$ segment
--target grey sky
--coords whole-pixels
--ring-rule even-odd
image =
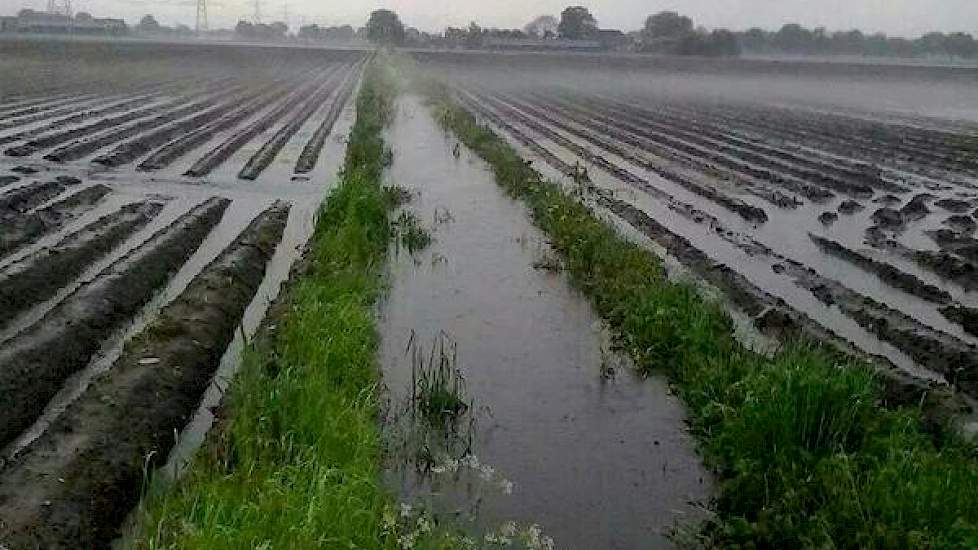
[[[697,23],[711,28],[721,26],[740,29],[755,25],[773,29],[786,22],[798,22],[810,27],[823,26],[832,29],[859,28],[869,32],[881,31],[896,35],[917,35],[929,30],[962,31],[978,34],[978,0],[591,0],[579,2],[590,8],[602,26],[628,30],[638,28],[646,15],[666,9],[677,10],[692,17]],[[362,25],[369,11],[382,6],[399,12],[406,24],[426,30],[440,30],[449,25],[461,26],[474,19],[485,26],[520,27],[539,13],[557,15],[570,0],[261,0],[261,10],[267,19],[282,20],[287,2],[291,26],[307,22]],[[163,23],[193,22],[195,0],[73,0],[76,11],[85,10],[98,16],[121,15],[132,22],[145,13],[154,13]],[[254,0],[208,0],[211,26],[230,26],[239,18],[250,17],[254,10]],[[47,0],[0,0],[0,13],[11,13],[22,7],[44,8]]]

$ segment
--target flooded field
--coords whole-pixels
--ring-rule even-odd
[[[243,339],[250,337],[312,231],[316,213],[343,160],[345,136],[354,120],[353,100],[368,52],[262,47],[0,40],[0,365],[0,464],[0,513],[6,533],[33,532],[32,545],[80,536],[108,539],[136,501],[147,467],[167,463],[166,451],[179,444],[173,463],[200,441],[221,393],[210,386],[215,374],[223,386],[234,369]],[[147,445],[159,450],[153,457],[138,456]]]
[[[582,56],[574,60],[542,55],[415,54],[420,66],[451,81],[460,100],[483,121],[498,129],[535,164],[567,182],[588,187],[598,208],[663,247],[694,272],[718,287],[761,328],[775,333],[798,326],[822,339],[834,339],[919,379],[947,381],[972,397],[978,396],[978,254],[975,232],[978,209],[978,72],[973,69],[850,65],[795,62],[650,60]]]
[[[535,524],[561,548],[670,548],[667,535],[675,525],[700,517],[711,493],[711,476],[701,465],[688,432],[681,403],[661,378],[643,379],[613,345],[603,324],[584,296],[574,291],[559,267],[545,265],[556,256],[519,203],[504,196],[484,162],[469,152],[453,157],[454,140],[444,135],[419,97],[404,96],[389,136],[395,155],[389,178],[415,195],[407,207],[433,235],[433,244],[414,255],[403,249],[394,257],[391,294],[382,311],[384,381],[390,390],[394,415],[411,399],[411,358],[404,348],[413,340],[428,349],[443,332],[458,349],[458,362],[472,406],[471,447],[463,457],[442,448],[432,472],[397,453],[387,475],[405,502],[432,506],[445,515],[460,515],[461,525],[477,533],[492,532],[510,521],[523,526]],[[457,470],[443,465],[460,460],[478,466]]]

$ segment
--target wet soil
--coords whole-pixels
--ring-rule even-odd
[[[238,325],[240,319],[262,282],[267,264],[281,238],[288,215],[288,205],[279,203],[266,210],[155,319],[145,330],[130,343],[112,369],[95,381],[52,427],[0,471],[0,540],[13,549],[41,546],[47,548],[108,548],[126,514],[140,498],[145,469],[161,464],[174,444],[173,433],[181,429],[194,411]]]
[[[53,296],[62,288],[78,277],[88,265],[107,254],[131,234],[144,226],[159,213],[163,206],[161,202],[143,202],[128,204],[116,212],[99,219],[81,230],[70,235],[52,247],[42,249],[0,271],[0,328],[26,309]]]
[[[94,280],[81,288],[29,329],[4,344],[0,352],[0,398],[5,404],[0,425],[0,444],[8,443],[36,420],[49,400],[58,392],[67,377],[85,366],[104,339],[126,322],[151,298],[153,294],[192,254],[219,220],[230,203],[225,199],[212,199],[202,204],[107,269]]]
[[[41,236],[59,228],[69,221],[92,209],[96,203],[110,193],[109,187],[100,184],[88,187],[68,197],[42,209],[22,214],[9,214],[3,217],[0,226],[0,259],[19,248],[37,240]]]
[[[477,418],[472,449],[483,465],[491,465],[496,475],[513,483],[512,494],[484,486],[477,476],[420,478],[409,464],[393,464],[388,476],[406,500],[434,498],[439,511],[464,510],[463,516],[475,515],[476,529],[494,529],[507,520],[539,524],[560,548],[661,548],[671,546],[664,534],[675,522],[698,517],[690,501],[703,501],[710,493],[710,476],[703,470],[684,425],[682,407],[661,378],[640,379],[611,347],[598,316],[561,273],[534,268],[549,251],[542,235],[529,222],[523,207],[504,196],[484,164],[464,149],[457,160],[452,153],[455,143],[445,137],[416,97],[405,97],[390,137],[396,155],[390,179],[417,195],[408,206],[434,234],[431,247],[413,256],[403,250],[394,258],[390,299],[382,308],[384,377],[395,410],[410,392],[411,365],[403,350],[412,334],[426,346],[443,330],[458,344],[460,363]]]

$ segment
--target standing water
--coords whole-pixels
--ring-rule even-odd
[[[402,248],[392,260],[392,289],[382,309],[382,363],[392,411],[404,410],[412,392],[412,360],[406,349],[410,342],[431,346],[443,331],[455,343],[474,426],[463,428],[465,441],[471,440],[471,455],[458,470],[451,468],[420,474],[415,461],[392,459],[386,476],[405,502],[471,520],[474,534],[491,532],[507,522],[538,526],[561,548],[669,548],[668,532],[678,523],[694,520],[711,491],[711,480],[694,451],[681,404],[661,378],[639,378],[612,348],[600,319],[585,298],[570,287],[567,277],[560,273],[541,232],[531,225],[524,207],[502,194],[486,164],[452,140],[438,127],[418,97],[403,96],[398,114],[389,136],[394,153],[391,181],[414,194],[408,206],[434,238],[431,246],[412,255]]]

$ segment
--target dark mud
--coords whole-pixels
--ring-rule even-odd
[[[729,196],[710,185],[696,182],[690,178],[651,159],[610,140],[601,138],[592,132],[585,132],[547,114],[546,110],[537,109],[525,103],[515,102],[523,110],[574,135],[642,167],[651,172],[715,203],[738,215],[746,221],[753,223],[763,223],[769,220],[764,209],[746,203],[739,199]],[[555,139],[556,142],[572,150],[586,161],[594,163],[604,169],[619,176],[622,169],[610,163],[602,157],[566,139]],[[534,128],[543,131],[550,139],[559,138],[559,134],[531,120],[524,115],[501,100],[496,100],[498,105],[502,106],[523,123],[532,124]],[[632,175],[628,177],[629,182],[637,183],[647,190],[651,186],[640,177]],[[769,198],[766,194],[762,197]]]
[[[941,229],[928,233],[943,250],[961,257],[970,262],[974,263],[978,263],[978,240],[957,233],[946,229]]]
[[[977,228],[978,230],[978,222],[976,222],[974,218],[966,215],[953,215],[945,219],[943,223],[952,229],[961,233],[974,233]]]
[[[971,203],[968,201],[948,198],[935,201],[934,205],[943,209],[956,214],[963,214],[971,210]]]
[[[338,80],[342,81],[343,73],[350,71],[350,67],[342,67],[339,74],[334,73],[329,76],[318,89],[311,93],[309,97],[299,108],[248,161],[238,174],[239,179],[255,180],[272,162],[282,149],[316,111],[334,94],[338,87],[342,85],[337,83]]]
[[[884,357],[876,355],[868,355],[802,313],[791,308],[782,300],[757,287],[740,274],[726,266],[713,261],[686,239],[673,233],[639,209],[623,201],[606,196],[599,199],[599,204],[663,247],[698,276],[723,291],[731,303],[749,315],[758,330],[781,341],[790,340],[803,335],[813,341],[827,344],[843,355],[864,362],[879,372],[884,388],[884,399],[891,406],[921,406],[929,428],[937,434],[946,426],[948,420],[971,411],[970,406],[948,388],[916,377],[901,370]]]
[[[92,209],[95,204],[111,192],[110,188],[104,185],[99,184],[87,188],[45,208],[24,214],[11,214],[3,217],[0,221],[0,258],[23,246],[35,241],[43,235],[51,232],[63,226],[66,222],[79,216]]]
[[[153,98],[150,96],[141,96],[136,98],[123,101],[108,102],[108,106],[85,110],[57,120],[49,124],[35,128],[0,137],[0,145],[31,139],[49,132],[55,132],[67,126],[78,123],[87,119],[105,115],[115,112],[130,109],[149,102]]]
[[[173,123],[122,144],[106,154],[94,158],[92,162],[107,166],[114,167],[129,163],[152,150],[188,133],[221,118],[233,109],[254,96],[245,96],[238,98],[234,98],[230,101]]]
[[[196,407],[238,326],[241,317],[257,291],[286,224],[289,208],[280,202],[261,214],[216,260],[207,266],[175,301],[165,307],[157,318],[127,346],[119,361],[84,392],[51,427],[0,472],[0,541],[13,550],[32,548],[109,548],[127,514],[139,500],[146,472],[161,464],[174,444],[173,434],[183,428]]]
[[[865,270],[874,274],[887,284],[928,301],[943,305],[949,304],[952,300],[951,295],[946,291],[925,282],[888,264],[873,259],[850,249],[835,241],[810,234],[809,236],[824,252],[843,259]]]
[[[60,163],[80,159],[107,146],[140,134],[151,129],[215,107],[222,101],[239,93],[239,87],[230,92],[214,94],[202,99],[197,97],[192,103],[181,102],[173,105],[171,109],[155,110],[162,113],[151,118],[137,121],[127,126],[119,127],[115,130],[97,135],[88,139],[78,140],[44,155],[44,159]]]
[[[164,168],[191,150],[207,142],[216,133],[230,129],[260,111],[266,105],[265,101],[270,98],[261,97],[228,114],[216,121],[189,132],[160,148],[138,165],[140,170],[156,170]]]
[[[848,199],[839,204],[838,211],[842,214],[847,215],[851,215],[861,211],[865,209],[865,206],[857,201]]]
[[[0,186],[5,186],[20,181],[21,178],[19,176],[7,175],[5,176],[0,176]]]
[[[103,340],[129,320],[191,255],[219,221],[230,203],[227,199],[212,199],[200,205],[102,272],[94,280],[80,288],[33,326],[6,343],[0,351],[0,401],[6,404],[0,413],[0,445],[8,443],[38,418],[47,402],[57,393],[66,378],[86,365]]]
[[[283,99],[276,108],[245,128],[238,130],[232,138],[211,150],[191,166],[191,167],[184,175],[194,177],[201,177],[205,176],[256,136],[272,127],[277,121],[302,103],[308,94],[321,85],[321,79],[328,77],[336,68],[334,67],[321,77],[295,90]]]
[[[62,288],[78,277],[90,263],[100,259],[121,243],[125,238],[145,225],[160,212],[163,206],[161,202],[143,202],[126,205],[119,210],[92,223],[49,248],[44,248],[6,268],[0,274],[0,329],[19,314],[34,305],[51,298]]]
[[[960,306],[953,306],[940,309],[941,313],[951,320],[961,325],[967,333],[978,336],[978,310],[973,309]]]
[[[70,184],[78,183],[77,180],[55,180],[57,181],[30,184],[0,195],[0,218],[18,214],[22,214],[45,203],[66,191]]]
[[[320,154],[327,139],[340,116],[355,86],[363,65],[359,64],[349,73],[337,93],[333,96],[332,101],[323,121],[309,141],[304,147],[296,163],[294,172],[298,174],[305,174],[311,172],[318,161]]]

